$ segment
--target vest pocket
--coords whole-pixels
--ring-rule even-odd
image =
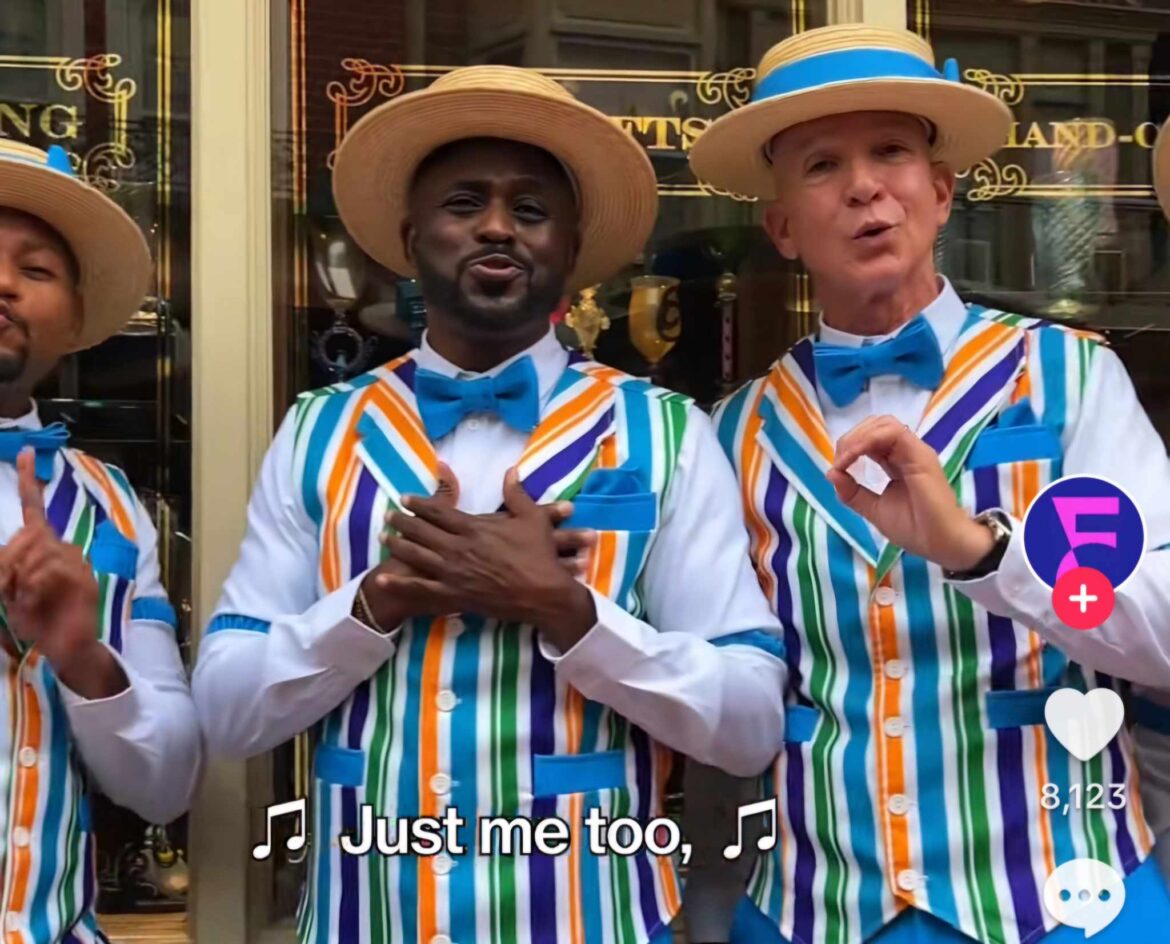
[[[821,712],[816,708],[809,706],[796,704],[787,706],[785,713],[785,727],[784,738],[786,744],[804,744],[812,741],[821,718]]]
[[[585,528],[600,531],[622,531],[645,533],[653,531],[657,528],[658,508],[656,496],[652,491],[620,494],[579,494],[572,500],[574,508],[573,514],[560,526],[566,528]]]
[[[322,745],[317,748],[314,759],[314,775],[325,783],[341,786],[357,788],[364,785],[366,761],[365,753],[360,750],[328,745]]]
[[[1055,687],[1041,689],[990,691],[985,695],[985,704],[988,724],[991,729],[996,730],[1010,729],[1045,724],[1045,705],[1050,695],[1059,690]]]
[[[976,440],[967,461],[967,467],[972,470],[990,466],[1022,461],[1051,459],[1060,460],[1063,454],[1060,440],[1052,429],[1045,424],[1033,424],[1004,427],[991,427],[980,434]]]
[[[542,798],[626,787],[626,753],[620,749],[605,752],[559,755],[533,755],[533,793],[536,798]]]

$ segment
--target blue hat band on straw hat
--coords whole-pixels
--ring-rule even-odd
[[[28,164],[55,171],[71,178],[77,178],[65,149],[58,145],[51,145],[42,160],[38,155],[31,155],[15,148],[6,148],[0,142],[0,160],[5,160]]]
[[[752,97],[753,103],[779,96],[809,90],[839,82],[881,79],[925,79],[959,82],[958,64],[952,59],[947,60],[942,74],[929,63],[916,55],[896,50],[870,48],[833,51],[813,56],[778,67],[758,82]]]

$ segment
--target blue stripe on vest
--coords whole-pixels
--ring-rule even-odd
[[[242,630],[263,633],[267,633],[271,626],[270,622],[238,614],[222,614],[212,619],[206,631],[208,634],[224,630]]]
[[[150,620],[165,623],[172,629],[177,629],[177,615],[169,600],[164,597],[144,597],[133,600],[131,608],[131,620]]]
[[[622,750],[612,750],[598,753],[533,756],[533,792],[536,797],[550,797],[626,786],[626,752]]]
[[[709,641],[714,645],[720,647],[735,645],[744,645],[763,650],[780,659],[785,658],[785,649],[783,641],[775,635],[759,630],[747,630],[714,638]]]

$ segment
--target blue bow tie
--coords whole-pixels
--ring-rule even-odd
[[[530,357],[524,356],[495,376],[461,380],[424,369],[416,371],[414,388],[420,415],[431,441],[436,441],[454,430],[466,415],[479,412],[495,413],[507,424],[522,432],[529,433],[535,429],[539,421],[539,395],[536,371]]]
[[[30,430],[15,428],[0,430],[0,461],[14,464],[21,451],[27,448],[35,449],[35,473],[38,479],[44,482],[51,481],[53,474],[54,458],[58,450],[66,446],[69,438],[68,430],[62,423],[58,422],[42,429]]]
[[[944,371],[942,355],[936,336],[924,317],[919,315],[894,337],[870,346],[853,347],[814,342],[814,363],[818,382],[835,405],[842,408],[858,397],[871,377],[897,374],[924,389],[936,389],[941,382]]]

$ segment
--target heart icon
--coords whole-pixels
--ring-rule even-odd
[[[1120,697],[1113,689],[1100,688],[1084,693],[1072,688],[1064,688],[1053,693],[1047,700],[1045,706],[1045,719],[1051,733],[1062,746],[1081,761],[1087,761],[1102,751],[1117,734],[1124,720],[1124,707]]]

